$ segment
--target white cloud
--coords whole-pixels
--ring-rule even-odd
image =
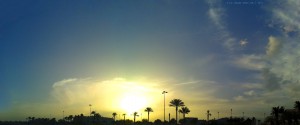
[[[295,26],[287,25],[282,27],[284,28],[283,29],[286,33],[295,32],[297,31]]]
[[[259,83],[245,83],[247,84],[242,84],[242,88],[249,89],[262,89],[263,87],[263,85]]]
[[[290,106],[286,104],[291,104],[298,99],[299,94],[299,89],[300,85],[299,83],[300,79],[298,74],[300,74],[300,64],[299,66],[300,58],[300,34],[288,35],[286,33],[292,32],[296,32],[300,31],[300,21],[299,14],[300,10],[299,5],[300,5],[300,1],[296,0],[292,0],[288,1],[279,1],[282,3],[279,8],[271,5],[273,16],[272,18],[274,26],[271,28],[279,28],[279,31],[282,31],[282,35],[272,36],[269,37],[267,47],[266,45],[265,55],[259,54],[244,55],[239,57],[234,60],[234,64],[235,64],[239,67],[247,69],[252,69],[256,71],[261,71],[261,73],[263,80],[261,83],[251,83],[242,85],[243,88],[248,89],[242,94],[245,94],[234,97],[234,100],[239,101],[247,100],[247,102],[252,100],[259,103],[271,106],[278,105]]]
[[[224,41],[223,45],[228,49],[231,50],[235,50],[235,48],[237,45],[237,39],[231,35],[230,31],[226,28],[226,22],[223,21],[226,14],[225,15],[226,10],[222,7],[222,1],[220,0],[207,0],[207,2],[209,5],[208,15],[210,19],[211,19],[218,29],[219,31],[219,35],[221,39],[219,40]]]
[[[233,100],[238,101],[245,101],[246,99],[242,96],[240,95],[233,98],[235,99]]]
[[[221,29],[222,29],[226,28],[223,26],[223,22],[221,21],[221,17],[224,12],[222,11],[225,11],[221,8],[220,7],[216,8],[210,7],[208,12],[209,16],[216,26],[217,26]]]
[[[254,96],[256,94],[254,90],[249,90],[251,91],[244,92],[245,95],[250,96]]]
[[[278,53],[279,52],[281,48],[281,44],[282,44],[281,42],[278,38],[271,36],[269,38],[268,44],[266,50],[266,52],[267,56],[271,57]]]
[[[71,83],[77,80],[76,78],[71,78],[69,79],[65,79],[54,83],[52,87],[55,88],[56,87],[63,86],[68,83]]]
[[[233,65],[234,64],[239,67],[242,68],[250,70],[261,70],[266,66],[265,61],[262,55],[257,55],[251,54],[253,55],[243,55],[234,59],[233,61]]]
[[[288,0],[284,1],[278,0],[279,1],[274,1],[275,5],[276,4],[280,3],[280,7],[274,7],[277,5],[272,6],[271,10],[273,13],[273,20],[282,25],[283,30],[286,32],[290,32],[296,28],[296,29],[300,29],[300,16],[299,18],[300,12],[300,7],[299,9],[300,4],[299,0]]]

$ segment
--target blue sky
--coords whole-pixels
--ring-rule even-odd
[[[272,106],[282,105],[291,108],[299,95],[299,76],[299,38],[300,20],[298,15],[300,2],[296,0],[278,1],[249,0],[241,5],[239,0],[208,0],[204,1],[196,0],[183,1],[177,0],[152,0],[126,1],[122,0],[104,1],[100,0],[80,1],[57,1],[22,1],[14,0],[12,1],[1,1],[0,8],[0,66],[1,72],[0,111],[0,120],[24,119],[29,116],[45,117],[51,115],[56,117],[60,116],[61,111],[69,109],[70,113],[78,114],[85,111],[84,105],[91,103],[96,103],[88,91],[95,86],[101,86],[97,98],[105,98],[110,91],[107,81],[114,86],[121,86],[128,82],[143,82],[136,85],[150,87],[151,92],[169,90],[170,98],[180,98],[185,101],[192,111],[189,115],[204,119],[206,110],[210,109],[213,113],[219,111],[225,113],[221,116],[226,117],[227,110],[235,106],[236,116],[241,112],[249,112],[248,116],[262,117],[263,113],[269,114]],[[101,108],[94,109],[106,116],[110,116],[114,106]],[[156,118],[162,118],[160,111],[161,107],[154,107],[158,110]],[[70,95],[79,95],[87,92],[86,96],[75,98]],[[85,89],[75,88],[75,84]],[[66,105],[62,100],[69,100]],[[159,101],[153,104],[162,104]],[[85,100],[84,104],[81,100]]]

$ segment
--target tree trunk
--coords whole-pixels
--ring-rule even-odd
[[[178,122],[178,116],[177,118],[178,110],[178,106],[176,106],[176,125]]]
[[[148,123],[149,121],[149,110],[148,112]]]

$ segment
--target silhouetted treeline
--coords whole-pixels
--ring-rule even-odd
[[[96,111],[91,112],[91,116],[84,116],[83,114],[77,115],[71,115],[67,116],[62,119],[57,120],[54,118],[43,118],[27,117],[25,121],[0,121],[0,125],[174,125],[178,124],[185,125],[299,125],[300,117],[300,101],[295,101],[293,109],[287,109],[282,106],[272,107],[270,115],[265,117],[262,121],[258,120],[254,117],[250,118],[236,117],[224,118],[216,119],[208,120],[210,119],[204,120],[198,120],[198,118],[189,117],[185,117],[181,119],[177,122],[175,118],[170,119],[164,122],[159,119],[154,120],[154,122],[149,122],[149,113],[148,115],[148,119],[143,119],[140,121],[125,119],[126,114],[123,113],[124,119],[115,120],[117,115],[114,111],[112,118],[103,117],[98,113],[94,112]],[[187,107],[183,107],[180,111],[181,113],[185,112],[186,115],[189,111]],[[184,106],[183,103],[178,103],[183,105],[178,105],[175,103],[176,112],[178,110],[176,107]],[[144,112],[148,112],[153,111],[149,106]],[[136,112],[136,116],[138,116]]]

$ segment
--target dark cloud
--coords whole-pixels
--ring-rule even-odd
[[[279,77],[275,74],[270,71],[270,69],[266,68],[265,67],[262,71],[262,75],[264,80],[264,85],[267,90],[272,90],[270,91],[276,90],[280,88],[280,85],[282,81],[282,78]]]

